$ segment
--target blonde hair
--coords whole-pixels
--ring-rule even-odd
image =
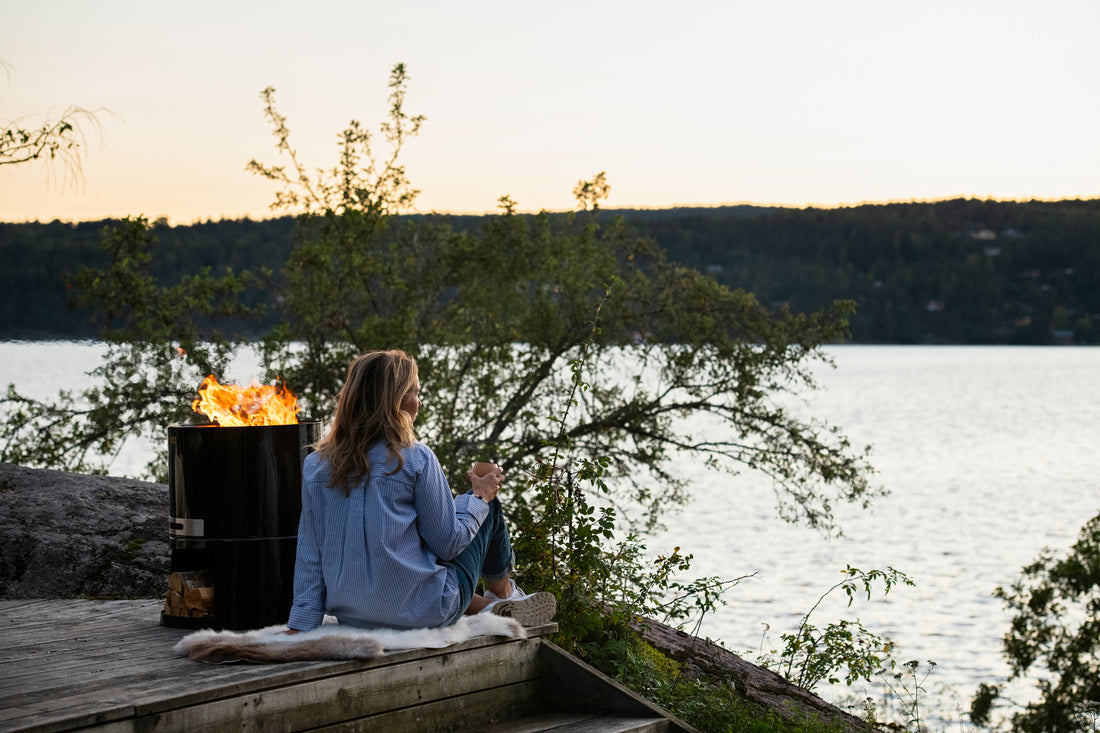
[[[315,446],[317,451],[331,466],[331,486],[340,488],[350,496],[350,481],[369,480],[371,467],[367,455],[369,449],[378,441],[385,441],[389,459],[396,458],[398,463],[394,473],[403,467],[404,461],[400,451],[416,441],[412,417],[401,409],[403,399],[416,385],[418,370],[415,360],[402,350],[370,351],[355,359],[349,367],[346,379],[337,399],[337,405],[331,429]]]

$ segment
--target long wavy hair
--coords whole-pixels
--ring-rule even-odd
[[[411,416],[400,408],[404,398],[416,384],[418,373],[416,361],[402,350],[368,352],[356,358],[349,367],[347,377],[338,395],[336,410],[331,429],[314,447],[331,465],[331,486],[342,489],[346,496],[350,495],[350,483],[369,480],[371,467],[367,455],[369,449],[378,441],[385,441],[389,458],[396,458],[398,464],[393,473],[405,465],[400,451],[416,440]]]

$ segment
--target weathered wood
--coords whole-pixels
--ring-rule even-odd
[[[685,733],[698,733],[694,728],[671,716],[668,712],[641,696],[616,682],[603,673],[569,654],[553,643],[543,640],[540,650],[540,674],[544,684],[543,704],[550,709],[580,712],[591,711],[635,718],[668,719],[669,730]]]
[[[494,728],[564,697],[575,705],[581,698],[576,689],[626,700],[598,700],[600,709],[634,711],[594,720],[591,711],[579,711],[567,724],[587,733],[635,730],[692,730],[677,722],[668,723],[660,710],[584,665],[569,673],[569,656],[538,636],[557,630],[554,624],[528,630],[529,640],[510,640],[481,637],[443,649],[403,651],[369,660],[258,665],[240,664],[209,665],[172,656],[171,648],[187,631],[158,625],[161,600],[150,601],[0,602],[0,731],[51,733],[81,729],[113,733],[322,730],[446,730]]]
[[[141,658],[138,654],[143,647],[140,641],[108,648],[97,654],[79,660],[68,658],[53,659],[49,656],[42,658],[33,657],[10,664],[0,664],[0,675],[7,677],[6,689],[10,690],[23,683],[37,694],[53,685],[66,687],[78,682],[84,684],[104,677],[113,669],[121,675],[138,671],[151,671],[164,667],[172,666],[174,661],[170,658]],[[13,692],[8,698],[15,697]]]
[[[670,720],[650,717],[637,718],[608,715],[550,712],[523,716],[515,720],[492,723],[491,727],[483,725],[469,730],[472,732],[490,730],[494,733],[542,733],[550,730],[556,733],[662,733],[670,729]]]
[[[331,678],[217,700],[149,715],[150,726],[144,725],[141,703],[137,705],[140,728],[165,733],[179,732],[200,733],[225,729],[229,726],[238,731],[306,730],[467,694],[536,678],[537,640],[513,643],[428,657],[417,661],[372,668]]]
[[[499,721],[492,725],[492,733],[538,733],[542,731],[554,731],[569,730],[569,727],[605,717],[598,714],[590,713],[555,712],[540,712],[526,715],[510,721]]]
[[[571,725],[561,729],[555,729],[560,733],[662,733],[671,730],[671,723],[668,719],[656,718],[634,718],[614,716],[601,716],[601,717]]]
[[[31,731],[48,733],[90,726],[111,730],[134,730],[140,719],[142,728],[161,730],[169,723],[193,730],[182,710],[221,702],[228,708],[259,699],[267,711],[289,704],[271,701],[285,694],[315,706],[338,698],[350,679],[369,673],[386,678],[397,665],[419,670],[425,687],[448,675],[457,681],[453,691],[477,677],[461,664],[461,656],[469,652],[489,660],[485,679],[496,685],[512,674],[491,663],[494,657],[531,656],[531,652],[518,647],[538,645],[538,635],[556,630],[554,623],[527,632],[533,638],[525,642],[482,637],[439,650],[405,650],[371,660],[295,663],[278,665],[200,664],[172,656],[171,647],[188,631],[158,625],[161,600],[129,601],[0,601],[0,731]],[[355,699],[378,697],[379,686],[362,682],[356,688]],[[239,730],[239,720],[231,717],[222,729]],[[265,730],[271,730],[272,720],[265,720]],[[251,717],[257,728],[261,718]]]
[[[473,692],[465,695],[439,700],[356,719],[317,729],[314,733],[375,733],[379,731],[430,731],[434,733],[447,733],[461,731],[496,731],[498,721],[515,717],[530,706],[532,698],[539,692],[539,682],[532,680],[508,686]]]

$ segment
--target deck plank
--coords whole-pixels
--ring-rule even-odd
[[[568,726],[584,723],[604,716],[594,713],[558,712],[540,712],[505,721],[499,721],[492,726],[492,733],[537,733],[558,730],[566,730]],[[477,733],[477,728],[464,730],[463,733]]]
[[[478,638],[445,649],[400,651],[370,660],[299,662],[273,665],[196,663],[173,655],[170,648],[190,630],[159,626],[160,600],[52,600],[48,601],[0,601],[0,731],[24,730],[47,733],[91,725],[130,731],[142,720],[160,730],[197,730],[193,709],[211,707],[210,727],[218,727],[217,716],[237,716],[248,728],[261,720],[248,712],[263,708],[265,717],[291,715],[297,709],[305,710],[294,718],[309,721],[309,715],[321,715],[311,726],[335,724],[317,701],[336,699],[348,689],[356,690],[355,701],[339,714],[362,718],[387,713],[368,702],[388,688],[400,704],[416,705],[418,700],[400,698],[450,678],[442,688],[447,695],[466,695],[470,674],[454,664],[455,652],[471,653],[483,682],[490,685],[530,678],[537,672],[515,645],[538,645],[537,636],[557,629],[555,624],[528,630],[531,641]],[[387,687],[386,679],[405,675],[404,693],[396,682]],[[400,675],[393,669],[407,667]]]
[[[413,662],[367,669],[354,673],[210,701],[200,705],[156,711],[158,700],[147,708],[138,701],[137,712],[139,720],[155,718],[158,733],[188,733],[230,728],[243,731],[271,730],[272,720],[278,729],[307,730],[407,708],[420,708],[432,702],[443,701],[448,703],[461,696],[537,679],[535,650],[517,654],[512,644],[465,651],[459,655],[436,655]]]
[[[538,692],[538,683],[533,680],[491,689],[474,691],[467,694],[384,712],[315,729],[310,733],[375,733],[379,731],[496,731],[499,720],[514,719]]]

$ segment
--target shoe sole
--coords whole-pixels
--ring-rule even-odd
[[[506,600],[498,602],[492,609],[492,613],[499,616],[513,618],[526,627],[537,626],[549,623],[553,618],[556,611],[556,597],[550,592],[538,592],[520,600]]]

